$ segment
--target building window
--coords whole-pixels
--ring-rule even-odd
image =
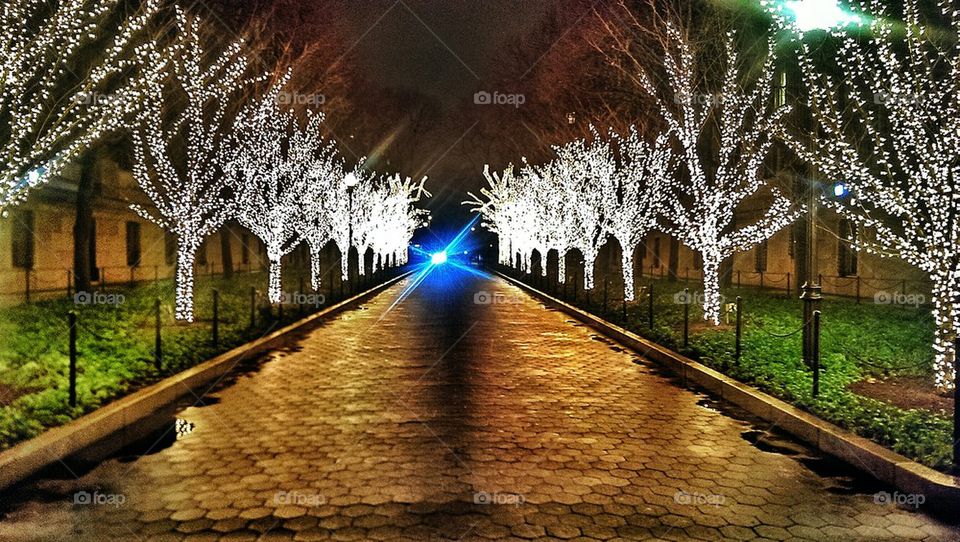
[[[654,238],[653,257],[653,266],[657,268],[661,267],[661,239],[658,237]]]
[[[126,259],[128,267],[138,267],[141,263],[141,223],[130,221],[126,223]]]
[[[201,266],[208,266],[207,249],[207,243],[204,241],[198,249],[196,260],[196,263]]]
[[[17,268],[26,269],[32,269],[34,266],[34,216],[33,211],[16,211],[12,213],[13,224],[12,235],[12,246],[13,266]]]
[[[766,272],[767,268],[768,245],[768,241],[764,240],[755,247],[755,272],[760,273]]]
[[[174,265],[176,261],[177,243],[177,237],[171,233],[164,230],[164,257],[166,265]]]
[[[250,262],[249,239],[249,234],[243,232],[242,236],[241,247],[241,258],[242,264],[246,265]]]
[[[774,92],[774,102],[775,107],[781,107],[786,105],[787,101],[787,76],[786,71],[780,70],[776,75],[776,80]]]
[[[844,277],[857,275],[858,271],[858,264],[857,251],[854,249],[857,241],[857,231],[856,224],[851,221],[846,219],[841,219],[839,225],[840,241],[838,247],[839,276]]]

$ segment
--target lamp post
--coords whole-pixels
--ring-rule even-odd
[[[814,371],[819,371],[819,355],[818,334],[814,327],[815,316],[819,310],[822,297],[822,287],[819,283],[819,276],[817,250],[817,225],[821,192],[817,169],[811,165],[810,178],[806,186],[808,205],[806,224],[805,270],[806,274],[800,297],[803,301],[803,335],[802,346],[804,363]],[[802,40],[809,31],[821,32],[861,22],[859,16],[846,11],[834,0],[788,0],[782,3],[782,7],[794,21],[796,30],[801,33]],[[812,130],[815,144],[819,130],[815,125]],[[815,382],[819,375],[814,375]]]
[[[344,183],[347,189],[348,201],[348,238],[347,255],[346,255],[348,262],[348,279],[352,285],[352,278],[350,275],[350,267],[349,265],[350,251],[353,245],[353,203],[352,205],[354,188],[359,184],[359,179],[355,173],[349,171],[344,178]]]

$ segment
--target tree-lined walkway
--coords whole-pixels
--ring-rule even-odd
[[[701,395],[678,387],[649,365],[499,280],[486,280],[446,270],[425,282],[409,298],[386,313],[406,283],[397,284],[365,305],[319,327],[206,400],[177,414],[194,428],[168,446],[138,458],[108,459],[78,480],[42,480],[18,492],[31,500],[12,504],[7,494],[0,540],[376,540],[591,539],[955,540],[960,531],[929,516],[881,503],[883,486],[849,482],[852,471],[811,455],[799,445],[773,440],[756,447],[756,428],[721,412]]]

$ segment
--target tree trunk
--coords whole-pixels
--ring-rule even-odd
[[[956,353],[954,346],[954,341],[957,331],[956,326],[959,308],[954,301],[954,296],[950,293],[956,290],[950,286],[949,279],[933,277],[933,298],[935,323],[934,348],[935,352],[934,369],[936,385],[942,389],[952,389],[954,385],[954,366]]]
[[[314,291],[319,291],[321,284],[321,273],[322,251],[322,246],[308,241],[308,243],[310,254],[310,268],[311,286]]]
[[[231,244],[232,230],[229,223],[223,226],[220,232],[220,236],[221,259],[223,274],[223,278],[229,279],[233,277],[234,273],[234,269]]]
[[[175,315],[177,320],[193,322],[194,318],[194,306],[193,302],[194,284],[194,267],[196,256],[196,249],[182,242],[182,236],[178,245],[176,272],[176,302]]]
[[[283,302],[282,285],[282,271],[281,258],[271,256],[270,260],[268,277],[269,285],[268,295],[270,303],[274,304]]]
[[[635,299],[634,280],[634,257],[633,250],[626,245],[621,249],[622,259],[622,273],[624,284],[624,301],[632,301]]]
[[[584,253],[584,290],[592,290],[594,287],[594,271],[595,267],[596,253],[589,253],[591,254]]]
[[[73,266],[74,292],[90,292],[92,288],[93,277],[91,272],[93,265],[91,258],[91,246],[93,242],[94,219],[93,214],[93,204],[99,152],[99,147],[94,147],[84,153],[80,163],[81,169],[76,202],[75,224],[73,230]]]
[[[566,252],[561,248],[558,252],[558,283],[561,284],[565,283],[566,279]]]
[[[704,301],[703,306],[703,318],[707,321],[711,321],[715,326],[720,324],[721,301],[720,294],[720,271],[721,259],[718,255],[707,252],[703,252],[703,285],[704,289],[703,296]]]

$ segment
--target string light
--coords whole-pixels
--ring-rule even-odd
[[[148,44],[138,44],[139,38],[160,7],[160,0],[146,0],[136,13],[122,20],[109,43],[89,49],[105,33],[104,23],[117,10],[118,0],[64,0],[52,3],[29,0],[6,0],[0,12],[0,81],[0,116],[3,120],[0,139],[4,161],[0,174],[0,213],[25,199],[30,190],[62,172],[63,168],[104,134],[128,126],[130,118],[139,108],[151,86],[162,76],[165,59]],[[84,64],[95,58],[86,76],[77,82],[67,66]]]
[[[808,142],[786,133],[785,140],[800,157],[818,168],[825,179],[842,179],[847,197],[824,199],[824,203],[865,232],[852,243],[855,249],[884,257],[898,257],[926,273],[931,279],[936,328],[933,347],[935,354],[934,370],[937,387],[952,388],[955,358],[954,341],[960,327],[960,191],[960,96],[956,87],[960,72],[960,12],[953,1],[939,0],[939,21],[928,20],[919,1],[911,0],[902,3],[903,21],[899,22],[884,1],[854,2],[857,19],[869,22],[869,32],[851,36],[836,28],[830,34],[840,45],[831,62],[840,67],[842,83],[816,69],[816,53],[802,39],[796,22],[765,2],[780,23],[793,37],[810,110],[820,128],[818,138]],[[952,35],[950,46],[941,42],[939,36]]]

